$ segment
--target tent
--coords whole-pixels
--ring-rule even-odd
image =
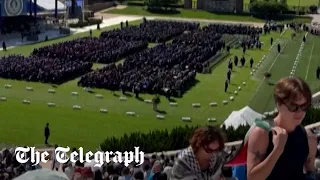
[[[37,5],[45,9],[46,10],[54,10],[55,8],[55,0],[37,0]],[[59,10],[65,10],[66,8],[64,4],[62,2],[58,1],[57,4],[58,7],[56,8]],[[34,3],[34,0],[31,1]]]
[[[250,106],[245,106],[245,107],[238,111],[233,111],[229,116],[224,122],[223,125],[225,125],[226,128],[232,127],[235,129],[236,129],[241,125],[247,125],[251,126],[254,123],[255,119],[260,119],[264,118],[264,115],[261,114],[256,112],[249,107]]]
[[[241,125],[248,125],[252,127],[249,129],[251,129],[255,126],[252,126],[258,119],[262,119],[266,118],[262,114],[258,113],[253,110],[248,106],[245,106],[245,107],[238,111],[233,111],[229,116],[224,122],[223,125],[227,128],[232,127],[236,129]],[[242,144],[235,157],[224,166],[232,166],[245,165],[246,163],[247,153],[248,143],[247,145],[248,132],[245,138],[244,136],[244,140]]]
[[[12,180],[69,180],[65,173],[61,172],[54,171],[47,169],[40,169],[42,170],[37,170],[29,171],[14,179]]]

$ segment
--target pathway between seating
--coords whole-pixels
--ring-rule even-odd
[[[137,17],[141,18],[145,17],[148,19],[157,19],[168,20],[185,21],[201,22],[216,23],[233,24],[239,24],[239,23],[243,24],[254,25],[252,26],[263,27],[264,25],[264,23],[250,22],[229,21],[225,20],[218,20],[208,19],[190,18],[184,18],[174,17],[156,16],[147,16],[129,15],[125,15],[128,17]],[[96,14],[95,12],[95,16],[100,17],[107,17],[113,15],[113,16],[117,14],[110,14],[101,12],[97,12]],[[119,15],[119,17],[122,17],[122,15]]]

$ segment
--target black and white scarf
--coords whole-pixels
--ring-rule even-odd
[[[186,148],[188,149],[183,150],[175,162],[175,163],[172,170],[172,176],[171,180],[212,180],[219,179],[221,174],[221,170],[223,165],[225,162],[225,156],[224,152],[220,152],[216,153],[211,157],[208,170],[206,171],[201,170],[200,166],[191,147]]]

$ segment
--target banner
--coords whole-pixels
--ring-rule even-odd
[[[2,17],[3,16],[15,16],[24,15],[28,12],[26,12],[27,8],[27,0],[3,0],[1,6]]]
[[[76,6],[82,7],[83,5],[83,0],[76,0]],[[66,5],[67,7],[71,7],[72,5],[72,1],[70,0],[66,0]]]

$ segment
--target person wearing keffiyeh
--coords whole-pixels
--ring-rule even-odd
[[[173,167],[171,180],[213,180],[220,179],[221,175],[221,171],[222,167],[225,162],[225,155],[223,151],[225,139],[220,129],[212,126],[205,126],[207,127],[200,128],[195,131],[190,141],[190,146],[187,148],[180,154]]]

